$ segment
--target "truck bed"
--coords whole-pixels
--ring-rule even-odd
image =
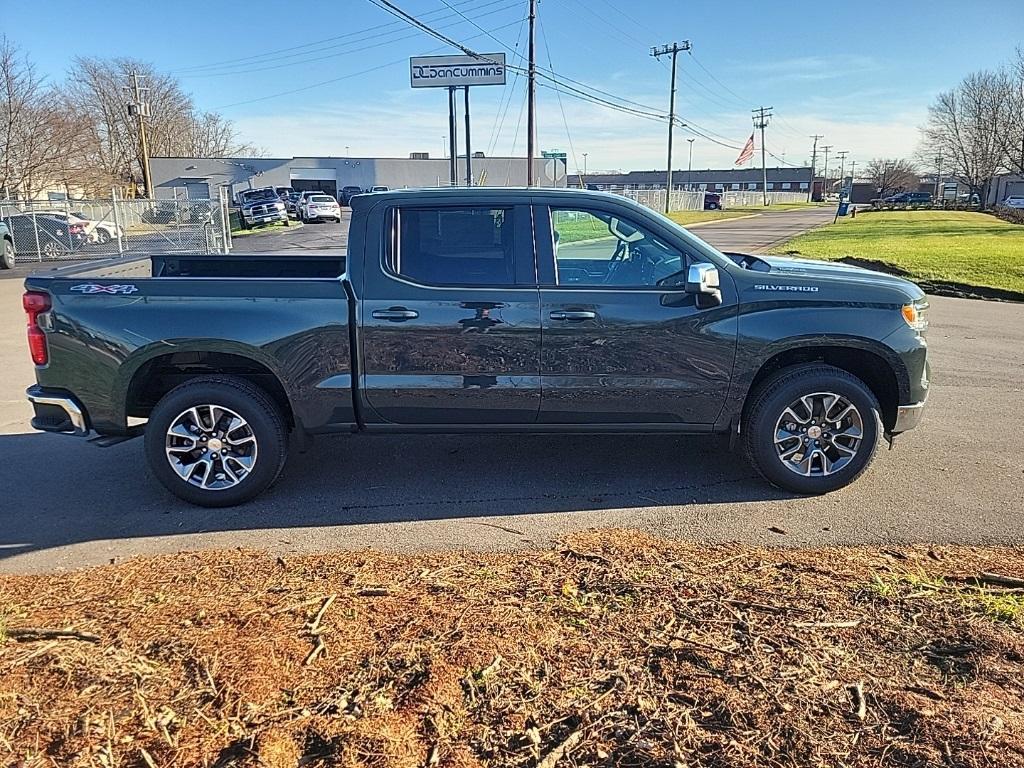
[[[141,415],[151,406],[154,396],[141,389],[138,381],[173,381],[185,371],[248,375],[254,382],[280,381],[282,402],[295,398],[294,419],[313,431],[355,422],[351,392],[350,307],[343,255],[234,254],[230,255],[157,255],[113,259],[30,275],[26,280],[27,290],[47,292],[52,303],[48,323],[49,365],[37,367],[37,382],[44,388],[70,389],[87,413],[90,426],[103,434],[123,434],[127,428],[127,417]]]
[[[135,279],[189,277],[193,278],[248,279],[329,279],[341,277],[345,270],[345,257],[337,255],[310,255],[254,254],[234,253],[230,255],[158,255],[110,259],[85,265],[78,265],[39,274],[39,277],[50,278]]]

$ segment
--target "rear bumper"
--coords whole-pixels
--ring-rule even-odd
[[[26,391],[26,396],[33,406],[35,413],[30,425],[37,430],[83,436],[89,434],[88,418],[85,410],[78,401],[66,393],[46,390],[35,384]]]

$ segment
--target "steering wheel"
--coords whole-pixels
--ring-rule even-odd
[[[615,250],[609,262],[609,267],[603,282],[605,284],[610,284],[612,279],[624,262],[626,254],[626,245],[625,241],[619,240]]]

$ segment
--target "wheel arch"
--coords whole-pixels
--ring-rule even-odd
[[[199,377],[213,375],[233,376],[247,381],[265,392],[279,408],[289,428],[297,426],[290,392],[285,381],[271,361],[263,359],[257,350],[246,348],[225,348],[222,341],[216,349],[201,345],[183,349],[177,348],[163,352],[155,351],[136,361],[129,374],[123,380],[123,396],[119,399],[124,405],[125,416],[147,418],[158,400],[178,385]]]
[[[745,420],[752,400],[751,396],[766,379],[778,371],[795,366],[819,363],[833,366],[847,372],[861,380],[872,391],[880,405],[883,425],[887,433],[894,426],[899,404],[909,393],[909,378],[905,368],[894,353],[880,344],[862,339],[842,339],[808,344],[806,341],[775,350],[761,362],[744,392],[741,418]]]

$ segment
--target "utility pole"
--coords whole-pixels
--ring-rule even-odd
[[[583,173],[585,178],[587,175],[587,162],[588,154],[589,153],[586,152],[582,153],[582,154],[584,165]]]
[[[809,138],[812,138],[814,142],[812,150],[811,167],[811,175],[808,196],[808,202],[812,201],[816,159],[817,143],[819,139],[823,138],[823,135],[813,135]]]
[[[154,196],[150,170],[149,153],[145,125],[145,119],[150,113],[149,103],[145,100],[144,95],[148,93],[149,88],[140,86],[140,80],[146,79],[140,77],[134,69],[130,74],[132,84],[125,89],[131,92],[132,101],[128,105],[129,115],[138,117],[138,124],[142,171],[146,198],[151,200]]]
[[[935,190],[935,194],[934,196],[936,201],[940,200],[943,197],[942,192],[942,163],[943,159],[941,154],[936,157],[937,173]],[[1024,150],[1024,145],[1022,145],[1022,150]]]
[[[448,136],[449,148],[449,182],[452,187],[456,186],[458,182],[457,173],[457,156],[458,152],[457,143],[457,129],[455,105],[455,87],[449,87],[448,92],[449,114],[449,132]]]
[[[692,180],[692,158],[694,138],[688,138],[689,146],[688,166],[687,181],[687,190],[690,191],[692,186],[691,182]]]
[[[536,0],[529,0],[528,86],[527,106],[528,108],[527,167],[527,186],[531,188],[534,184],[535,127],[536,68],[535,51],[535,36]]]
[[[766,152],[765,141],[765,129],[772,114],[769,110],[774,108],[762,106],[753,110],[754,118],[754,127],[760,129],[761,135],[762,172],[763,180],[762,188],[763,194],[763,204],[766,208],[768,204],[767,191]]]
[[[465,111],[465,127],[466,135],[465,139],[466,145],[466,186],[473,186],[472,156],[471,143],[470,114],[470,89],[468,85],[464,89]]]
[[[849,198],[852,199],[853,186],[855,178],[856,161],[852,159],[851,164],[851,183],[849,189]]]
[[[675,117],[676,76],[677,66],[677,56],[679,52],[689,51],[691,46],[689,41],[651,48],[651,55],[657,60],[663,55],[672,55],[670,94],[670,103],[668,133],[667,162],[666,183],[665,211],[666,215],[670,208],[670,199],[672,188],[672,166],[673,132]]]
[[[824,145],[823,148],[824,155],[823,178],[823,199],[827,197],[828,191],[827,186],[828,156],[829,152],[834,145]]]
[[[840,184],[840,197],[842,197],[842,191],[845,187],[845,159],[849,152],[847,151],[841,151],[836,153],[840,157],[841,161]]]

